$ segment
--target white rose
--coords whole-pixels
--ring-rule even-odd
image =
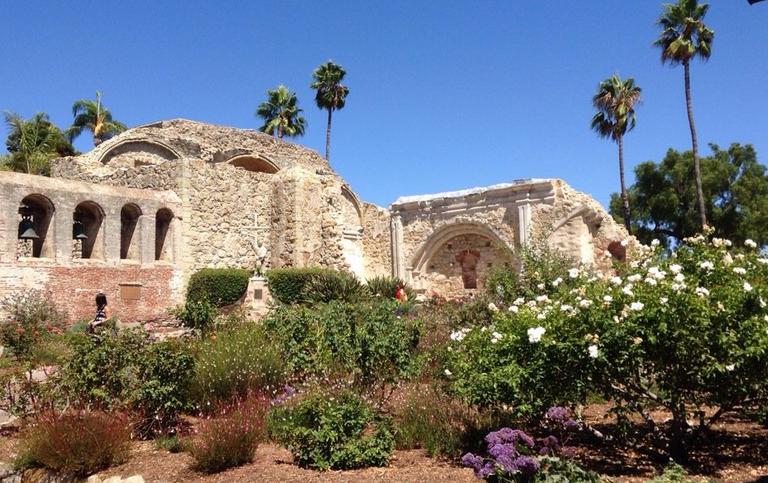
[[[589,357],[593,358],[597,358],[599,355],[598,346],[593,344],[588,347],[588,349]]]
[[[538,343],[546,331],[546,329],[540,326],[537,327],[531,328],[530,327],[527,331],[528,338],[530,343]]]

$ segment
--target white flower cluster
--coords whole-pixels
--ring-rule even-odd
[[[539,327],[529,328],[527,331],[528,339],[530,343],[537,343],[541,341],[542,337],[546,331],[545,327],[537,326]]]
[[[459,341],[463,340],[468,333],[473,329],[470,328],[463,328],[459,330],[452,332],[450,336],[450,339],[454,341]]]

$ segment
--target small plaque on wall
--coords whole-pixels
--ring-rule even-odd
[[[141,290],[142,284],[138,283],[119,283],[120,291],[120,296],[122,300],[139,300],[141,297]]]

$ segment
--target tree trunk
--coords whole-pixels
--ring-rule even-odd
[[[629,235],[632,235],[631,224],[631,216],[628,196],[625,185],[624,163],[623,150],[623,137],[619,136],[617,140],[618,147],[620,179],[620,184],[622,204],[622,214],[625,226]]]
[[[690,64],[687,60],[684,65],[685,88],[686,104],[692,143],[692,148],[694,167],[694,172],[698,204],[700,223],[703,230],[707,224],[705,202],[703,193],[701,172],[700,163],[698,152],[697,138],[693,116],[690,83]]]
[[[281,125],[278,125],[277,130],[277,135],[278,139],[282,139],[283,137],[283,130]]]
[[[332,110],[330,107],[328,110],[328,116],[326,136],[326,144],[325,157],[328,162],[329,160],[330,135],[331,131],[332,114]]]
[[[668,451],[671,458],[677,463],[683,465],[687,464],[689,455],[688,454],[688,443],[689,441],[688,426],[685,419],[685,415],[674,414],[673,417],[672,426],[669,433],[669,442]]]

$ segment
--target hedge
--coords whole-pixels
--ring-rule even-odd
[[[187,301],[200,302],[205,301],[217,307],[222,307],[234,303],[240,299],[247,289],[249,279],[252,274],[252,270],[233,268],[205,268],[194,273],[190,279],[187,290]]]
[[[287,304],[300,303],[303,299],[303,294],[305,285],[316,276],[323,273],[329,272],[330,270],[319,268],[278,268],[269,270],[266,274],[271,295],[277,300],[282,303]]]

